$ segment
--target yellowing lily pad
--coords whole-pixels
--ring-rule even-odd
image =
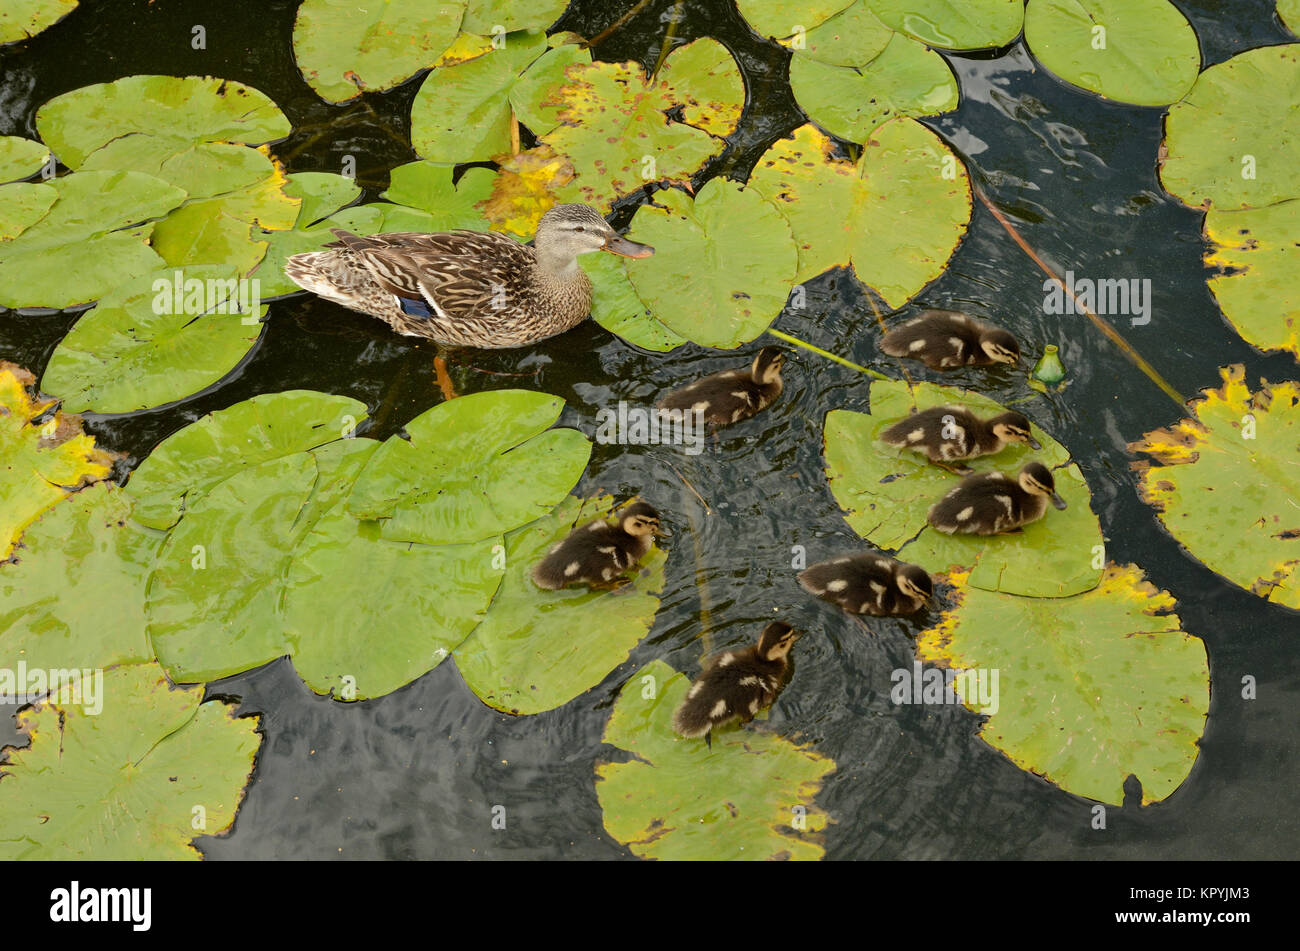
[[[79,0],[9,0],[0,11],[0,44],[19,42],[36,35],[63,18],[77,8]]]
[[[0,771],[0,860],[170,860],[202,858],[192,842],[201,836],[221,834],[230,828],[251,776],[260,740],[257,717],[235,718],[231,707],[220,701],[202,702],[203,688],[173,689],[158,665],[130,664],[101,672],[100,711],[91,712],[83,702],[87,696],[66,687],[47,701],[18,714],[18,727],[30,737],[30,746],[9,750]]]
[[[760,728],[717,730],[710,749],[702,739],[683,739],[673,732],[670,718],[687,693],[688,679],[657,660],[634,674],[621,690],[604,732],[604,741],[632,755],[631,761],[598,763],[596,789],[607,833],[642,858],[677,860],[780,859],[817,860],[825,854],[821,835],[829,818],[812,803],[826,775],[836,768],[831,760]]]
[[[980,728],[980,737],[1020,766],[1079,796],[1118,805],[1124,798],[1123,783],[1131,773],[1141,782],[1144,804],[1165,799],[1185,780],[1195,762],[1209,707],[1209,668],[1203,641],[1182,630],[1173,597],[1146,582],[1139,567],[1111,565],[1095,590],[1062,599],[1026,598],[980,590],[956,574],[955,606],[917,640],[921,660],[984,677],[985,690],[973,689],[968,676],[954,679],[958,696],[968,708],[987,715]]]
[[[1064,512],[1050,508],[1044,518],[1025,527],[1021,533],[997,536],[945,535],[927,525],[928,509],[960,481],[958,477],[932,464],[919,454],[886,446],[877,440],[884,428],[907,416],[914,405],[919,410],[951,404],[965,407],[986,418],[1006,411],[1002,406],[976,393],[922,382],[911,390],[902,381],[873,381],[869,414],[835,409],[827,414],[825,429],[826,466],[831,489],[852,530],[881,549],[900,552],[900,557],[936,573],[957,566],[971,570],[971,586],[1017,595],[1048,598],[1063,598],[1096,587],[1102,574],[1098,555],[1104,552],[1098,518],[1091,512],[1089,490],[1076,464],[1053,471],[1057,489],[1069,506]],[[1044,448],[1038,452],[1017,443],[994,455],[966,461],[976,471],[1000,470],[1012,474],[1033,459],[1051,468],[1065,464],[1070,452],[1035,426],[1032,433]]]
[[[835,266],[852,267],[859,279],[876,290],[892,309],[900,306],[940,275],[966,230],[971,214],[971,190],[964,165],[929,129],[911,119],[897,119],[876,129],[857,164],[833,158],[831,141],[811,125],[800,127],[791,139],[778,141],[762,156],[751,175],[749,186],[770,200],[784,214],[794,234],[799,254],[797,282],[804,282]]]
[[[1164,526],[1193,556],[1230,581],[1267,600],[1300,610],[1300,514],[1295,501],[1300,498],[1300,382],[1264,383],[1253,394],[1246,385],[1244,367],[1237,365],[1222,369],[1222,385],[1191,404],[1194,417],[1150,433],[1128,446],[1131,451],[1150,454],[1160,465],[1141,467],[1138,484],[1144,500],[1154,506]]]
[[[665,553],[655,548],[641,564],[630,584],[616,591],[593,592],[581,587],[553,592],[540,590],[531,579],[531,569],[576,526],[609,515],[614,501],[607,497],[585,502],[570,496],[546,516],[507,535],[500,553],[505,563],[505,575],[484,620],[455,651],[457,667],[469,688],[487,705],[511,714],[534,714],[559,707],[601,682],[610,672],[625,660],[653,623],[664,582]]]
[[[29,391],[36,381],[28,371],[12,363],[0,362],[0,558],[7,558],[26,527],[48,509],[82,486],[106,478],[111,472],[113,459],[111,455],[95,447],[93,438],[82,432],[80,418],[60,412],[49,412],[55,401],[37,399]]]
[[[1300,270],[1295,266],[1297,246],[1300,241],[1300,198],[1255,209],[1224,211],[1211,208],[1205,218],[1205,233],[1211,244],[1205,260],[1208,266],[1223,268],[1223,272],[1209,278],[1208,284],[1226,318],[1248,342],[1264,350],[1287,350],[1300,356]]]

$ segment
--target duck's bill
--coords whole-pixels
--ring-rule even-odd
[[[621,236],[615,235],[606,240],[604,249],[616,254],[632,258],[645,258],[655,254],[655,249],[651,246],[635,242]]]
[[[1026,441],[1030,447],[1034,450],[1041,450],[1042,446],[1036,439],[1032,437],[1028,437]]]
[[[1064,510],[1067,508],[1067,504],[1063,498],[1061,497],[1059,493],[1053,493],[1051,500],[1055,508],[1059,510]]]

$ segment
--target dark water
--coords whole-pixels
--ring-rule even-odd
[[[796,649],[797,673],[765,728],[808,742],[839,764],[816,801],[834,817],[826,841],[832,858],[1290,858],[1300,837],[1290,803],[1300,777],[1295,720],[1297,615],[1228,585],[1181,550],[1137,496],[1125,444],[1183,414],[1084,318],[1043,315],[1043,275],[978,203],[968,235],[944,274],[916,303],[965,308],[1009,326],[1031,351],[1056,343],[1071,374],[1067,390],[1016,405],[1070,448],[1088,481],[1113,561],[1136,563],[1177,598],[1184,629],[1205,639],[1214,687],[1200,756],[1187,782],[1163,804],[1110,808],[1108,831],[1090,830],[1090,804],[1022,771],[976,738],[978,720],[962,708],[890,704],[890,670],[911,664],[916,622],[876,622],[874,635],[799,591],[790,568],[791,546],[804,545],[811,560],[862,546],[841,518],[821,471],[821,419],[830,408],[866,409],[868,378],[802,351],[788,363],[786,397],[759,420],[726,437],[720,453],[689,457],[661,447],[598,446],[579,491],[641,492],[667,513],[675,533],[663,606],[649,636],[604,683],[556,712],[514,719],[486,708],[463,685],[452,660],[387,698],[349,706],[312,695],[285,659],[209,688],[261,716],[265,740],[252,786],[229,836],[199,840],[211,858],[627,857],[602,830],[592,764],[614,754],[599,738],[617,688],[643,663],[660,657],[679,669],[697,669],[701,608],[708,608],[714,648],[747,642],[774,611],[808,632]],[[1297,377],[1289,355],[1262,356],[1227,327],[1205,285],[1199,215],[1162,194],[1154,171],[1163,112],[1104,103],[1045,74],[1019,44],[995,53],[945,55],[961,82],[961,108],[929,123],[965,158],[973,177],[1047,261],[1080,276],[1151,279],[1155,299],[1150,325],[1118,328],[1184,398],[1217,383],[1219,366],[1243,361],[1249,381]],[[289,51],[295,1],[84,0],[80,10],[30,43],[1,52],[0,133],[33,136],[36,107],[64,91],[137,73],[210,74],[249,83],[271,96],[294,122],[295,135],[274,149],[291,170],[338,171],[343,155],[354,154],[370,199],[387,184],[387,169],[410,160],[408,115],[418,82],[341,107],[323,104],[297,74]],[[87,420],[100,443],[140,461],[158,441],[205,413],[261,393],[303,387],[355,396],[370,405],[373,435],[385,436],[440,400],[431,375],[432,349],[322,301],[300,297],[272,304],[269,331],[236,377],[169,410]],[[592,431],[595,410],[623,399],[643,404],[665,388],[745,357],[687,347],[667,356],[644,354],[590,323],[530,350],[482,355],[454,371],[461,392],[521,385],[561,395],[570,403],[562,422]],[[728,0],[686,0],[674,42],[711,34],[728,45],[744,69],[749,97],[741,132],[704,174],[744,175],[767,146],[803,121],[785,80],[787,54],[752,37]],[[775,327],[896,376],[878,351],[870,301],[854,279],[836,271],[809,283],[806,311],[782,314]],[[1178,1],[1200,36],[1207,66],[1251,47],[1288,41],[1268,0]],[[0,311],[0,356],[39,372],[76,315],[22,316]],[[601,59],[656,61],[676,4],[656,0],[596,49]],[[634,4],[576,0],[558,27],[594,36]],[[942,381],[971,385],[1006,403],[1026,397],[1022,377],[964,370]],[[1246,673],[1258,679],[1259,699],[1241,701],[1238,684]],[[207,28],[208,50],[189,48],[194,24]],[[493,805],[507,806],[507,830],[491,829]],[[673,468],[706,495],[706,513]],[[384,618],[356,637],[383,639]]]

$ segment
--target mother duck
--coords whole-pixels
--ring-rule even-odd
[[[655,249],[619,236],[595,209],[581,204],[560,204],[550,209],[540,221],[532,248],[501,234],[461,230],[442,233],[393,233],[359,236],[338,228],[331,231],[338,239],[321,250],[293,255],[285,263],[285,273],[300,287],[343,306],[382,319],[398,333],[427,338],[444,345],[498,349],[525,346],[569,330],[588,317],[592,304],[592,285],[576,260],[578,255],[603,250],[634,258],[649,257]]]

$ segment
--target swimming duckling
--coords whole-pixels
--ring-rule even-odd
[[[616,525],[597,519],[575,530],[561,542],[555,545],[541,562],[534,567],[531,577],[539,587],[551,590],[582,584],[594,589],[616,588],[630,580],[623,575],[650,551],[654,537],[668,535],[661,527],[659,513],[645,502],[636,501],[622,512]]]
[[[764,347],[757,354],[750,368],[724,371],[710,375],[669,393],[657,404],[661,410],[701,411],[705,420],[717,426],[724,426],[752,417],[773,403],[782,392],[783,384],[780,373],[785,357],[784,353],[777,347]]]
[[[969,475],[930,509],[927,521],[940,532],[987,535],[1012,532],[1043,517],[1049,500],[1057,509],[1064,510],[1067,504],[1056,491],[1052,472],[1041,463],[1031,462],[1022,468],[1014,482],[1007,474],[997,471]]]
[[[694,682],[673,717],[673,729],[680,735],[692,738],[706,736],[714,728],[737,718],[747,724],[762,709],[771,704],[780,689],[788,668],[788,653],[799,636],[790,625],[774,620],[765,627],[756,646],[740,650],[724,651],[709,658],[702,673]]]
[[[1026,442],[1035,450],[1042,448],[1031,433],[1029,420],[1019,412],[1009,411],[983,421],[973,413],[961,407],[950,406],[933,408],[914,413],[883,431],[878,438],[889,445],[914,451],[926,456],[931,462],[942,463],[997,453],[1011,442]]]
[[[884,335],[880,349],[888,355],[921,360],[931,369],[950,369],[963,366],[999,363],[1015,364],[1020,359],[1020,347],[1014,336],[1007,331],[958,311],[928,310]]]
[[[871,552],[836,558],[811,565],[798,575],[798,581],[808,592],[841,608],[848,613],[881,616],[910,615],[921,609],[934,593],[929,573],[918,566],[902,562],[878,552]]]

